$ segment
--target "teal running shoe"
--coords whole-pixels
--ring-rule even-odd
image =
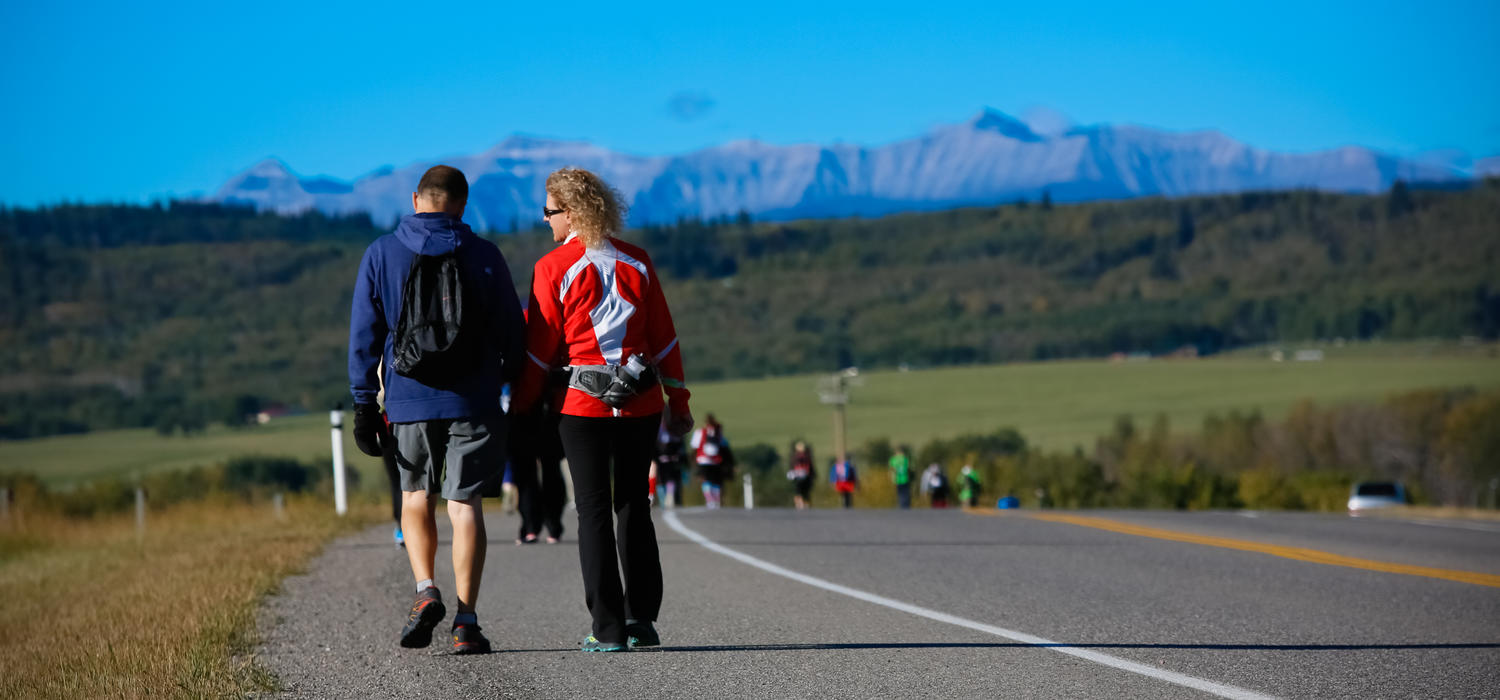
[[[648,621],[643,621],[629,624],[625,627],[629,646],[634,647],[653,647],[661,645],[660,638],[652,623]]]
[[[629,647],[627,645],[618,643],[607,643],[599,641],[596,637],[591,634],[584,641],[581,646],[581,650],[585,652],[623,652],[628,651]]]
[[[404,537],[401,527],[399,525],[394,527],[393,540],[396,546],[405,548]]]

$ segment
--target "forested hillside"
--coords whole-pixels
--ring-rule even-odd
[[[1380,197],[1291,192],[1053,206],[1045,201],[882,218],[755,223],[744,218],[629,231],[623,237],[645,244],[662,273],[684,348],[690,381],[828,370],[843,366],[919,366],[1193,349],[1204,354],[1255,342],[1325,338],[1496,337],[1500,332],[1500,179],[1459,192],[1396,189]],[[278,216],[238,208],[177,203],[167,206],[78,206],[0,211],[0,437],[22,437],[114,426],[155,425],[165,431],[236,418],[259,404],[318,410],[348,398],[344,372],[348,309],[354,273],[365,245],[379,234],[366,217]],[[531,263],[552,245],[541,232],[495,236],[525,294]]]

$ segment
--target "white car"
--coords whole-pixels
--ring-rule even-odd
[[[1350,515],[1356,515],[1363,511],[1405,505],[1407,502],[1404,487],[1398,482],[1381,481],[1358,482],[1352,487],[1347,506]]]

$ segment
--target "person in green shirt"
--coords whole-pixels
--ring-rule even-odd
[[[889,464],[893,481],[896,487],[900,509],[909,509],[911,505],[911,486],[912,476],[909,457],[906,448],[902,445],[890,459]]]
[[[960,496],[961,501],[970,508],[977,507],[982,488],[981,481],[979,474],[971,465],[963,465],[960,474],[961,485]]]

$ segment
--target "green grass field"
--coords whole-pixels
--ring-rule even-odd
[[[847,418],[852,448],[880,435],[916,447],[929,439],[1014,425],[1032,444],[1051,449],[1091,448],[1095,438],[1108,432],[1115,417],[1128,412],[1143,420],[1165,412],[1175,432],[1196,431],[1207,413],[1259,409],[1268,418],[1278,418],[1302,398],[1326,404],[1380,400],[1389,395],[1419,388],[1500,385],[1500,360],[1494,357],[1493,346],[1450,352],[1375,352],[1368,348],[1329,348],[1324,362],[1269,362],[1264,352],[1242,352],[1230,357],[1197,360],[1132,362],[1070,361],[861,374],[863,385],[853,390]],[[216,427],[199,436],[164,438],[149,430],[130,430],[0,443],[0,468],[35,472],[53,486],[101,476],[210,464],[240,454],[286,455],[304,459],[326,458],[330,452],[328,418],[321,412],[240,431]],[[716,413],[735,445],[768,442],[784,453],[793,437],[806,437],[821,457],[831,456],[832,412],[816,396],[817,376],[795,377],[693,385],[695,414]],[[358,453],[348,436],[346,419],[345,453],[347,461],[363,473],[365,485],[383,484],[378,461]]]

